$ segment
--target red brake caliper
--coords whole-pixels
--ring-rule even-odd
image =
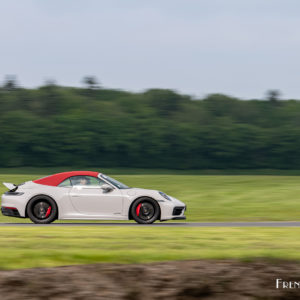
[[[140,212],[140,211],[142,204],[140,203],[136,208],[136,215],[139,216]]]
[[[49,206],[46,213],[45,218],[46,218],[50,215],[51,211],[51,206]]]

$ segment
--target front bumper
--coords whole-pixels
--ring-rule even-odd
[[[172,197],[172,201],[168,201],[160,202],[161,210],[161,216],[160,221],[173,220],[185,220],[186,218],[184,215],[184,214],[186,210],[186,205],[182,202],[177,199]]]
[[[173,217],[172,220],[185,220],[186,218],[186,216],[182,216],[178,217]]]
[[[172,215],[177,216],[183,215],[183,214],[186,210],[186,206],[175,206],[173,210],[173,211]]]

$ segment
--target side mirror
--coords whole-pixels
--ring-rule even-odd
[[[106,184],[103,184],[101,187],[101,188],[105,194],[106,193],[111,192],[113,189],[110,185]]]

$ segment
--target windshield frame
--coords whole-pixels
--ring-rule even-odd
[[[109,176],[102,173],[99,173],[98,177],[101,179],[102,179],[115,187],[119,189],[128,189],[131,187],[129,187],[123,183]]]

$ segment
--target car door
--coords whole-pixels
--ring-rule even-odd
[[[101,188],[102,185],[107,183],[99,178],[88,176],[75,176],[70,178],[72,185],[70,192],[70,197],[72,204],[77,211],[82,214],[89,216],[108,217],[112,217],[120,215],[122,211],[123,201],[123,197],[119,189],[115,187],[109,192],[105,191]]]

